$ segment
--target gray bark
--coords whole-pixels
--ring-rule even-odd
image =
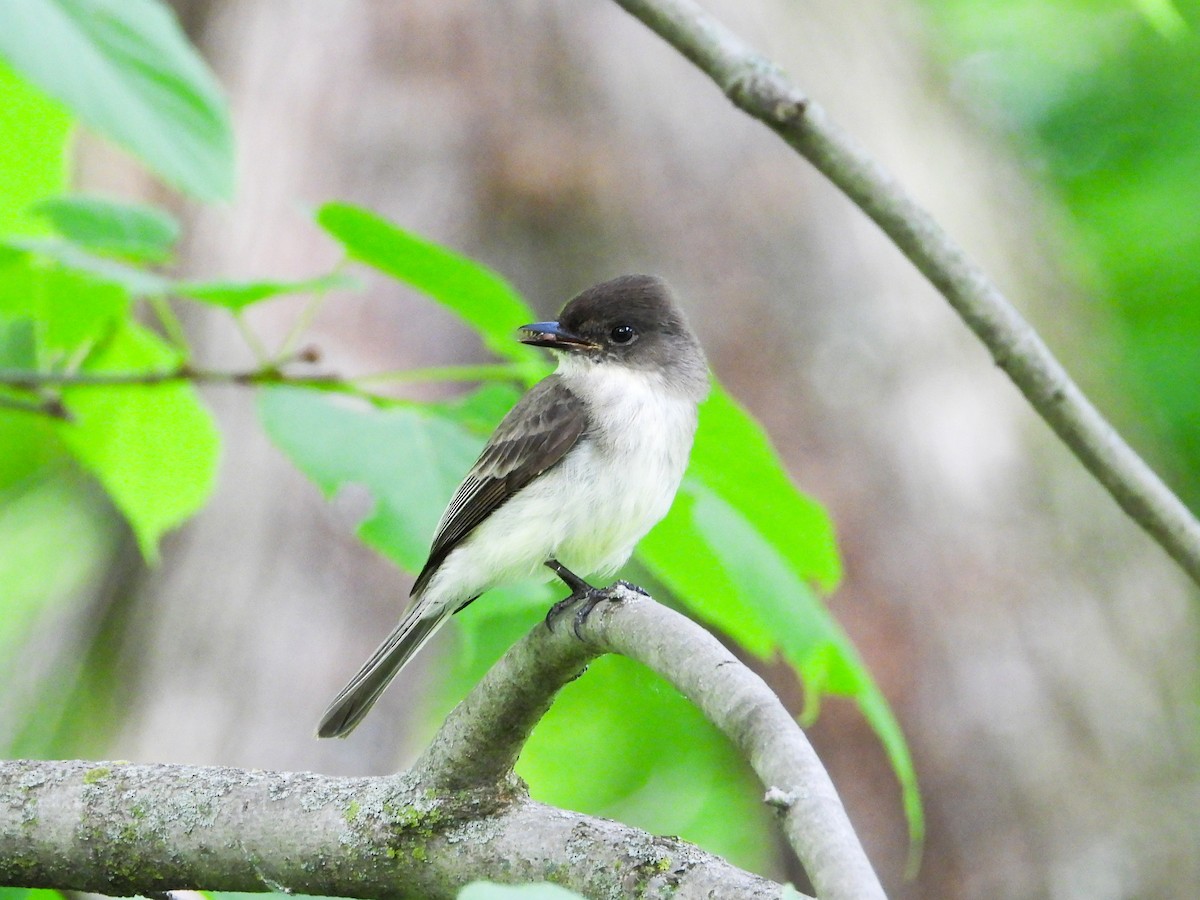
[[[432,796],[428,787],[407,777],[337,778],[329,776],[159,764],[21,761],[0,763],[0,830],[0,884],[64,889],[118,896],[142,895],[184,889],[256,892],[286,892],[366,898],[453,898],[464,884],[482,879],[506,882],[554,881],[592,898],[778,898],[781,886],[740,870],[675,838],[656,837],[619,823],[553,808],[529,800],[523,785],[514,779],[499,788]]]
[[[626,826],[533,803],[512,769],[529,735],[563,685],[579,676],[589,660],[610,649],[646,663],[699,706],[749,760],[784,818],[784,828],[821,897],[830,900],[883,898],[882,890],[841,805],[835,789],[802,732],[767,686],[694,622],[620,585],[580,628],[581,641],[563,616],[555,630],[540,624],[504,656],[449,717],[420,761],[405,775],[368,779],[164,765],[20,761],[0,764],[0,883],[130,895],[186,888],[245,891],[268,890],[357,897],[449,897],[470,880],[554,881],[591,897],[777,897],[781,888],[676,839],[657,838]]]

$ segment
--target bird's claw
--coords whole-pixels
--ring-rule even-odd
[[[582,591],[571,595],[553,604],[547,613],[545,621],[548,629],[554,630],[553,622],[564,610],[581,601],[580,605],[573,618],[573,631],[578,639],[583,640],[583,636],[580,630],[595,607],[603,601],[616,599],[611,590],[589,587]]]
[[[579,595],[572,593],[571,595],[553,604],[546,613],[545,619],[545,623],[548,630],[553,631],[553,620],[557,618],[564,610],[579,599]]]
[[[610,587],[602,589],[594,587],[562,565],[557,560],[551,559],[545,563],[573,590],[569,596],[553,604],[546,614],[545,621],[547,628],[553,632],[553,621],[567,608],[580,601],[582,602],[574,617],[573,630],[577,638],[584,640],[580,629],[594,608],[601,602],[607,600],[622,600],[620,588],[644,597],[650,596],[644,589],[625,580],[620,580]]]
[[[594,608],[602,601],[612,597],[607,590],[593,589],[584,595],[583,600],[573,619],[573,630],[578,640],[583,640],[583,636],[579,630]]]

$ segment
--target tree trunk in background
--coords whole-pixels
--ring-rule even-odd
[[[494,266],[547,314],[588,283],[629,270],[662,273],[679,289],[719,376],[766,424],[800,485],[830,507],[848,569],[832,605],[888,695],[911,742],[931,819],[924,866],[915,883],[901,880],[907,841],[893,779],[878,743],[849,704],[829,702],[813,734],[892,897],[1181,897],[1200,880],[1194,729],[1196,622],[1183,579],[1056,442],[948,309],[871,224],[769,132],[736,112],[702,76],[614,5],[602,2],[188,2],[179,8],[232,99],[241,165],[237,204],[190,213],[184,271],[203,275],[305,277],[336,262],[337,249],[312,226],[309,211],[328,198],[360,203]],[[219,490],[208,510],[168,543],[162,568],[145,576],[122,650],[129,686],[129,717],[110,750],[119,758],[361,773],[390,771],[416,752],[404,726],[420,699],[393,688],[352,742],[317,742],[311,734],[324,704],[394,622],[411,581],[353,540],[354,497],[328,505],[265,440],[249,393],[227,389],[207,393],[227,440]],[[707,5],[788,71],[887,164],[982,261],[1075,369],[1116,365],[1058,270],[1044,207],[1002,152],[955,108],[944,76],[930,65],[916,11],[888,0],[720,2]],[[369,291],[327,304],[312,334],[331,369],[352,373],[482,357],[477,343],[448,316],[393,284],[369,279]],[[218,366],[246,363],[238,336],[208,316],[192,321],[203,358]],[[281,340],[296,309],[284,301],[253,312],[253,327]],[[84,158],[87,186],[102,188],[126,177],[101,149]],[[799,708],[798,686],[776,671],[775,686]],[[437,645],[417,663],[436,678]]]

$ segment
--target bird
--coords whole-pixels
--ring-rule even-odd
[[[556,320],[523,325],[518,332],[520,342],[553,351],[559,360],[555,371],[534,385],[502,419],[448,504],[435,533],[428,559],[413,584],[408,609],[394,630],[330,704],[318,726],[318,737],[346,737],[361,721],[395,676],[445,621],[493,587],[533,578],[561,578],[572,594],[550,609],[547,625],[562,607],[583,599],[575,630],[601,596],[583,576],[608,578],[626,562],[643,536],[668,513],[687,466],[697,425],[699,404],[709,392],[709,371],[704,351],[664,279],[650,275],[624,275],[587,288],[567,302]]]

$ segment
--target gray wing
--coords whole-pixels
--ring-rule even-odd
[[[588,424],[585,404],[553,374],[540,382],[525,395],[500,423],[448,505],[434,538],[428,560],[414,583],[412,595],[419,594],[451,551],[481,523],[528,483],[560,461],[586,430]]]

